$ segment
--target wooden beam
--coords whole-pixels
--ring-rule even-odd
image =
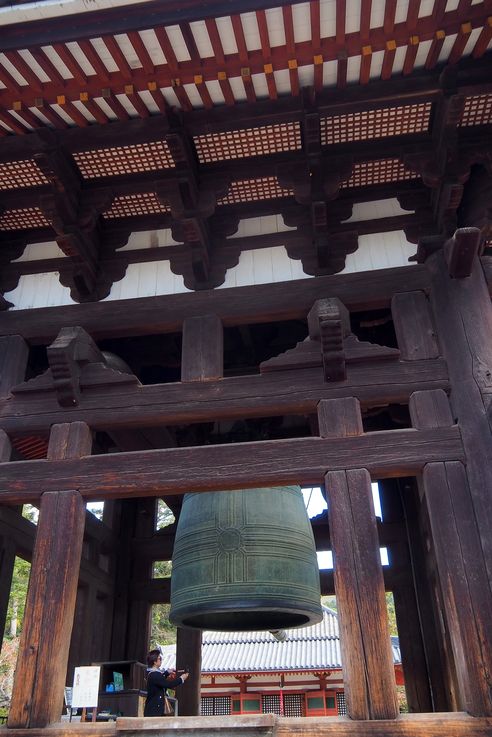
[[[213,312],[219,316],[225,326],[295,319],[303,319],[316,300],[327,295],[337,297],[352,311],[387,307],[394,292],[421,289],[428,291],[429,277],[426,267],[417,265],[353,274],[320,277],[289,282],[288,291],[283,283],[226,289],[212,292],[206,291],[190,294],[120,300],[116,311],[114,304],[103,302],[0,313],[0,335],[18,334],[33,343],[52,342],[63,326],[80,325],[97,340],[108,337],[153,334],[178,331],[186,317],[210,313],[213,303]]]
[[[393,296],[391,309],[400,353],[402,360],[412,360],[436,358],[439,354],[439,349],[431,316],[430,305],[426,296],[422,291],[398,293]]]
[[[91,456],[82,460],[10,462],[2,464],[2,476],[0,480],[0,503],[16,504],[37,501],[43,492],[70,487],[77,489],[85,499],[92,500],[185,493],[191,488],[195,491],[206,491],[281,485],[295,483],[321,485],[326,469],[343,470],[351,467],[354,458],[376,478],[416,475],[426,463],[464,459],[459,432],[455,426],[431,431],[404,430],[375,432],[358,437],[337,439],[307,438],[148,451]]]
[[[428,360],[407,362],[385,361],[348,364],[346,382],[324,382],[321,368],[308,368],[297,371],[286,370],[207,381],[144,386],[127,384],[124,392],[116,385],[105,384],[107,371],[98,372],[94,390],[87,384],[83,385],[79,405],[61,408],[54,392],[45,396],[43,401],[38,394],[34,403],[29,393],[20,393],[0,406],[0,426],[12,435],[22,435],[28,432],[42,434],[54,424],[65,421],[85,421],[95,430],[114,431],[142,427],[153,427],[209,421],[211,417],[217,420],[226,420],[314,413],[319,400],[356,396],[365,408],[390,403],[406,403],[413,392],[429,389],[449,389],[446,366],[443,360]]]
[[[220,319],[215,315],[206,315],[199,317],[187,318],[183,324],[183,336],[181,382],[218,380],[223,377],[223,328]]]

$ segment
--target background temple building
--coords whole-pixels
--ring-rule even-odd
[[[333,551],[334,569],[320,572],[321,593],[337,596],[347,715],[335,717],[214,716],[167,723],[177,733],[213,735],[228,720],[230,735],[342,735],[346,737],[479,737],[492,733],[492,257],[492,3],[488,0],[141,0],[41,2],[0,6],[0,627],[3,631],[16,556],[31,562],[31,575],[7,729],[53,736],[75,665],[143,661],[150,642],[152,605],[170,602],[171,578],[154,576],[156,565],[172,558],[176,524],[157,529],[158,503],[163,499],[178,520],[184,493],[268,488],[274,510],[280,487],[320,485],[330,510],[311,524],[317,551]],[[177,628],[177,668],[190,667],[192,675],[180,693],[180,715],[197,716],[200,704],[201,630]],[[409,714],[399,714],[384,592],[394,597]],[[161,729],[135,718],[91,727],[96,736]],[[382,516],[376,520],[370,488],[379,483]],[[21,515],[26,503],[40,508],[38,526]],[[101,520],[94,518],[85,504],[105,501]],[[389,566],[381,567],[379,547],[388,549]]]

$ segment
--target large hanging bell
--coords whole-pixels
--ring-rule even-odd
[[[177,626],[224,631],[275,630],[309,625],[321,621],[319,573],[313,535],[300,486],[192,493],[185,494],[176,534],[172,564],[170,620]]]

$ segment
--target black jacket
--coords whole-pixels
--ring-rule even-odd
[[[183,681],[181,677],[171,679],[168,672],[163,673],[157,670],[151,670],[147,676],[147,696],[145,704],[144,713],[144,717],[159,716],[164,716],[164,700],[165,690],[168,688],[174,689],[177,685],[181,685]]]

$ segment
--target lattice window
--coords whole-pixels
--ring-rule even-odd
[[[38,459],[47,457],[48,443],[47,439],[39,436],[29,436],[27,437],[17,437],[12,439],[12,445],[23,458],[27,460]]]
[[[365,111],[327,117],[320,119],[321,137],[321,145],[329,145],[346,142],[425,132],[428,130],[431,107],[431,102]]]
[[[281,188],[276,177],[266,177],[261,179],[241,180],[233,181],[231,187],[227,196],[218,201],[222,205],[248,202],[252,202],[264,199],[273,199],[291,196],[293,190]]]
[[[262,713],[271,713],[275,714],[280,715],[281,711],[280,708],[280,696],[277,694],[264,694],[262,697]]]
[[[0,164],[0,190],[14,189],[18,188],[29,187],[48,184],[48,180],[32,160],[21,160],[19,161],[11,162]]]
[[[152,214],[166,213],[170,210],[169,206],[161,203],[154,192],[141,193],[116,197],[113,202],[111,208],[103,213],[103,218],[108,219],[141,216]]]
[[[231,700],[230,696],[217,696],[215,697],[201,697],[201,715],[231,715]]]
[[[342,692],[337,692],[336,694],[337,706],[338,714],[343,716],[348,714],[347,713],[347,708],[345,698],[345,694]]]
[[[195,146],[200,163],[206,163],[224,160],[264,155],[288,151],[297,150],[301,148],[300,124],[293,122],[225,132],[200,135],[194,138]]]
[[[342,183],[341,187],[345,188],[360,187],[401,181],[418,178],[418,174],[406,168],[403,163],[396,159],[382,159],[366,162],[362,162],[355,164],[353,173],[350,179]]]
[[[167,144],[164,140],[150,143],[146,143],[73,153],[73,157],[83,177],[87,179],[109,176],[120,175],[173,168],[175,165]]]
[[[466,98],[463,113],[459,125],[463,127],[468,126],[492,124],[492,94],[484,94],[482,95],[471,96]]]
[[[0,230],[19,230],[39,228],[50,226],[50,224],[45,217],[40,209],[36,207],[16,209],[7,210],[0,218]]]
[[[284,694],[283,698],[284,706],[284,715],[287,717],[298,717],[303,716],[303,708],[304,696],[301,694]]]

